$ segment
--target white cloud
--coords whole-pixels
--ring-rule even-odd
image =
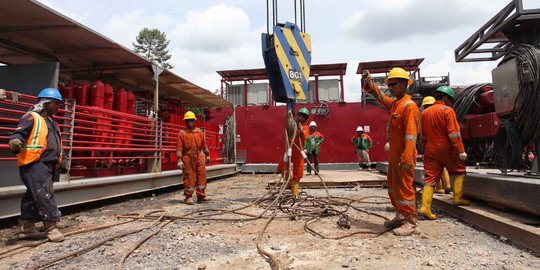
[[[241,9],[236,7],[220,4],[201,11],[189,11],[185,21],[176,25],[170,36],[173,46],[171,63],[175,66],[175,72],[210,90],[214,90],[219,87],[220,78],[215,71],[226,69],[258,68],[263,66],[260,44],[260,34],[263,30],[262,28],[252,29],[249,16]]]
[[[142,9],[139,9],[119,15],[114,15],[109,18],[103,29],[103,33],[108,37],[121,44],[131,49],[133,48],[132,44],[135,40],[135,37],[138,35],[139,31],[146,27],[149,28],[156,28],[166,33],[170,31],[175,22],[175,18],[169,15],[161,13],[157,13],[149,16]]]
[[[483,62],[461,63],[455,63],[454,58],[453,51],[444,51],[444,57],[439,61],[429,64],[423,65],[422,74],[426,76],[434,75],[435,76],[444,75],[450,72],[450,81],[452,85],[469,85],[477,83],[492,82],[491,74],[491,70],[495,68],[498,62]]]
[[[237,48],[239,44],[245,44],[251,41],[250,22],[249,16],[241,9],[236,7],[220,4],[201,11],[188,11],[185,22],[177,25],[169,37],[181,48],[195,51],[216,52],[222,52],[231,50]]]
[[[340,28],[350,37],[367,41],[384,42],[388,42],[396,40],[402,40],[411,36],[429,36],[433,34],[439,34],[463,26],[481,23],[480,18],[487,14],[491,14],[482,1],[458,0],[436,1],[414,0],[401,1],[395,0],[389,1],[379,1],[382,3],[353,13],[349,16],[344,18]]]
[[[468,63],[454,63],[453,50],[503,7],[508,4],[508,0],[455,0],[437,1],[415,0],[342,0],[337,4],[331,1],[307,1],[307,28],[312,38],[313,64],[349,62],[349,68],[345,77],[345,100],[350,101],[360,101],[360,77],[355,74],[358,61],[373,61],[424,57],[425,61],[421,66],[423,76],[451,74],[451,83],[456,84],[469,84],[490,81],[492,68],[497,64],[492,62]],[[40,0],[45,4],[80,21],[129,48],[142,27],[158,28],[166,33],[171,42],[169,46],[175,73],[209,90],[215,90],[221,85],[216,70],[258,68],[263,67],[260,33],[266,32],[265,19],[266,12],[264,3],[257,4],[249,0],[175,1],[156,6],[150,1],[108,1],[105,10],[101,1],[67,0]],[[293,5],[280,5],[280,21],[294,21],[289,10]]]

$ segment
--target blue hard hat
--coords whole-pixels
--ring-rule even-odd
[[[38,100],[42,98],[50,98],[55,99],[63,103],[64,102],[61,94],[57,89],[53,88],[46,88],[42,90],[41,90],[39,94],[38,95]]]

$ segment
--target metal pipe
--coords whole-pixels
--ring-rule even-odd
[[[344,102],[344,84],[343,75],[340,75],[340,84],[341,88],[340,97],[341,100],[339,101]]]
[[[316,74],[315,77],[315,103],[319,103],[319,81],[318,74]]]

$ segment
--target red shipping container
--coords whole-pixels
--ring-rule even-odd
[[[475,138],[494,137],[497,132],[501,123],[496,113],[492,112],[487,114],[479,115],[471,119],[469,124],[471,137]]]

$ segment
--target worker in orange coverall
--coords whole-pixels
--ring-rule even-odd
[[[445,167],[444,169],[441,178],[436,183],[436,185],[434,193],[444,193],[449,194],[451,191],[450,177],[448,172]],[[433,96],[427,96],[423,98],[421,106],[421,116],[424,110],[425,110],[434,104],[436,100]],[[421,132],[421,122],[420,120],[419,128],[420,134]],[[422,135],[418,136],[420,137],[422,142],[424,141]]]
[[[291,149],[291,158],[293,170],[292,171],[292,178],[290,184],[291,189],[294,199],[298,199],[299,195],[299,180],[303,177],[304,171],[304,161],[307,157],[304,152],[303,148],[306,142],[306,139],[309,135],[309,127],[303,124],[307,121],[309,115],[309,111],[305,108],[301,108],[298,112],[297,116],[295,120],[297,125],[302,128],[298,128],[297,135],[295,141],[296,146],[290,141]],[[282,173],[284,169],[284,160],[285,159],[281,158],[278,163],[278,167],[277,169],[278,173]],[[285,166],[285,174],[289,173],[287,166]]]
[[[390,120],[388,134],[390,153],[388,176],[388,191],[392,204],[396,209],[396,216],[391,220],[385,222],[384,225],[389,228],[394,228],[393,233],[399,236],[404,236],[413,234],[416,230],[418,220],[416,212],[415,190],[413,186],[414,170],[417,155],[416,144],[418,128],[419,114],[419,109],[415,102],[412,101],[410,95],[406,94],[407,87],[413,83],[405,70],[401,68],[393,68],[385,81],[391,93],[395,98],[390,98],[382,93],[372,80],[369,71],[364,71],[362,75],[362,86],[364,90],[371,94],[382,104],[386,107],[390,114]]]
[[[450,176],[454,178],[454,197],[453,202],[457,205],[468,205],[469,201],[463,199],[463,185],[466,172],[465,163],[467,156],[462,142],[459,124],[454,110],[450,107],[454,98],[454,92],[449,86],[442,86],[437,89],[434,96],[437,101],[430,107],[423,112],[421,116],[422,125],[423,143],[425,147],[424,174],[425,172],[422,200],[422,205],[420,212],[429,219],[436,219],[435,215],[431,213],[431,206],[434,187],[436,180],[440,179],[445,167],[448,171]]]
[[[209,151],[206,144],[203,131],[195,127],[195,122],[196,118],[194,113],[190,111],[187,111],[184,116],[184,121],[186,125],[186,130],[181,130],[178,135],[177,147],[178,167],[183,170],[184,200],[185,204],[194,205],[193,195],[193,191],[195,191],[197,195],[197,202],[203,202],[209,200],[205,192],[207,180],[206,177],[206,173],[205,162],[209,162]]]

